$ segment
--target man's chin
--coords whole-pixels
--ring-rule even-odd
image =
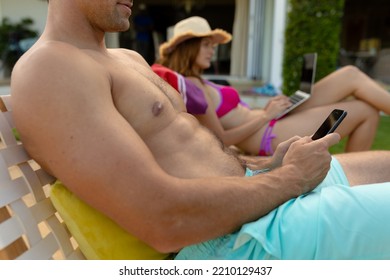
[[[123,22],[116,24],[118,25],[113,26],[107,30],[105,31],[110,33],[119,32],[124,32],[128,30],[129,30],[130,26],[130,22],[129,21],[125,21]]]

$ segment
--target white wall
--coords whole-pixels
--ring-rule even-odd
[[[7,17],[13,22],[15,22],[27,17],[32,18],[34,21],[33,29],[37,30],[41,34],[44,28],[46,20],[47,12],[47,4],[46,0],[0,0],[0,19]]]
[[[284,37],[286,21],[287,11],[287,0],[275,0],[274,7],[272,39],[272,47],[270,69],[270,83],[274,85],[275,87],[280,88],[283,82],[282,77],[283,60],[284,44]]]

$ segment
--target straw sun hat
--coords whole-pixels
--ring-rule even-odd
[[[160,57],[165,56],[174,50],[176,46],[188,39],[196,37],[211,37],[214,43],[221,44],[228,43],[232,38],[231,34],[221,29],[217,29],[211,30],[210,26],[206,19],[197,16],[193,16],[178,22],[173,29],[173,34],[172,38],[168,41],[162,44],[159,49]]]

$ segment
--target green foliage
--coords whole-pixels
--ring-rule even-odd
[[[2,61],[4,66],[7,67],[12,68],[22,53],[21,49],[19,47],[19,42],[24,39],[37,37],[38,33],[37,31],[31,29],[31,25],[33,24],[33,20],[29,18],[25,18],[16,23],[11,23],[10,19],[6,17],[2,19],[2,23],[0,26],[0,58]]]
[[[298,87],[302,62],[302,55],[311,52],[318,52],[318,59],[316,75],[316,80],[320,79],[332,72],[336,69],[339,50],[341,25],[341,21],[343,14],[343,9],[345,0],[289,0],[290,8],[287,17],[287,24],[285,34],[285,46],[283,62],[283,92],[289,94],[296,90]]]
[[[390,116],[385,115],[387,116],[381,116],[374,142],[371,148],[371,150],[390,150],[390,143],[389,139],[390,131]],[[333,154],[343,153],[345,150],[346,143],[346,139],[344,137],[344,139],[340,141],[341,142],[335,145],[330,148],[330,152]]]

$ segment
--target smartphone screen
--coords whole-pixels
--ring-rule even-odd
[[[347,114],[347,112],[343,110],[338,109],[334,109],[319,128],[314,134],[311,139],[315,140],[321,138],[330,133],[334,132],[341,122],[345,117]]]

